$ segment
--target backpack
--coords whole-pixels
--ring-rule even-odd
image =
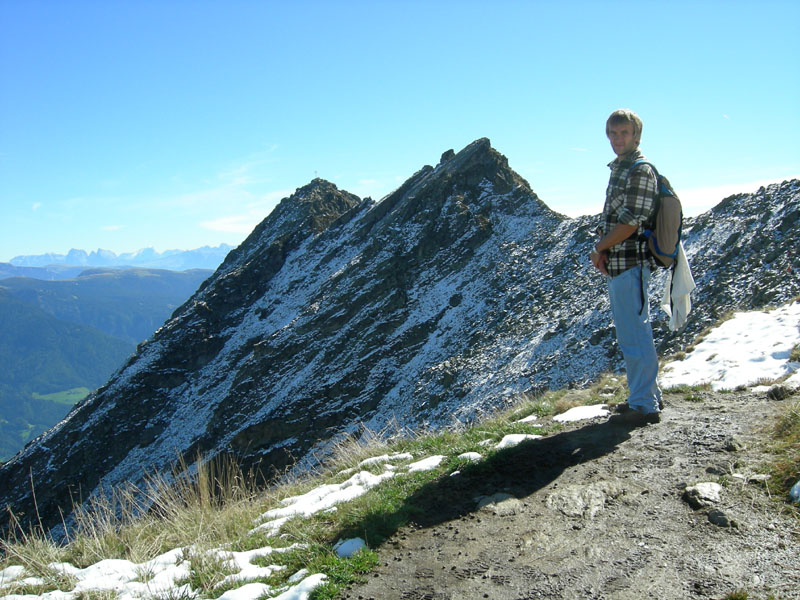
[[[666,177],[660,175],[653,164],[644,160],[636,160],[627,172],[629,176],[636,167],[642,164],[649,165],[656,174],[657,186],[654,214],[652,220],[644,224],[644,231],[641,240],[647,242],[647,248],[655,260],[657,265],[666,268],[673,266],[678,253],[682,230],[682,209],[680,201]]]

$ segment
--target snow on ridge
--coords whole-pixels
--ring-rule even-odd
[[[666,388],[687,385],[711,384],[712,389],[718,390],[752,386],[763,380],[777,380],[798,371],[800,364],[789,362],[790,353],[800,342],[800,302],[795,302],[770,311],[740,312],[711,331],[701,343],[681,361],[673,361],[665,366],[660,377],[660,384]]]
[[[166,466],[175,460],[177,448],[188,447],[204,432],[217,403],[229,393],[238,374],[230,360],[248,340],[272,334],[292,323],[286,319],[296,320],[301,318],[303,308],[309,305],[311,296],[318,290],[316,282],[331,278],[341,264],[352,260],[351,255],[358,252],[357,248],[345,247],[345,254],[321,267],[320,263],[328,256],[331,247],[328,243],[321,249],[312,247],[320,240],[320,236],[310,236],[301,243],[300,247],[289,254],[284,265],[270,283],[273,292],[277,291],[282,301],[282,305],[265,320],[258,317],[258,311],[265,304],[261,299],[246,309],[238,325],[222,333],[227,339],[219,354],[195,376],[196,382],[193,386],[186,385],[174,389],[169,393],[176,410],[168,425],[155,442],[145,449],[135,448],[106,476],[116,481],[135,479],[146,454],[148,462]],[[256,422],[260,414],[267,414],[280,404],[296,385],[301,385],[303,373],[312,372],[317,366],[313,360],[291,379],[296,383],[287,382],[283,393],[272,398],[250,417],[250,422]],[[148,348],[151,360],[134,363],[135,368],[124,371],[125,380],[129,380],[159,356],[156,348]],[[342,246],[334,246],[333,251],[342,251]],[[207,392],[201,393],[200,388],[206,388]]]

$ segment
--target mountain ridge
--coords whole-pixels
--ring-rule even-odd
[[[484,137],[457,153],[446,151],[437,167],[425,166],[379,203],[358,198],[318,179],[281,202],[284,208],[266,218],[201,287],[111,380],[72,412],[67,420],[0,469],[1,501],[22,512],[31,500],[23,484],[30,470],[44,490],[36,496],[42,513],[70,512],[71,482],[95,493],[121,482],[140,482],[144,470],[165,470],[178,456],[231,454],[246,466],[261,468],[267,475],[310,466],[339,438],[366,429],[440,428],[471,422],[520,394],[585,382],[621,363],[610,320],[604,282],[587,261],[597,217],[568,218],[549,209]],[[747,196],[747,219],[721,211],[706,219],[687,219],[686,243],[702,296],[713,294],[716,300],[698,304],[687,329],[671,334],[662,319],[654,325],[660,352],[674,351],[731,308],[780,300],[800,293],[800,281],[785,274],[798,236],[794,221],[800,199],[800,182],[792,181]],[[741,276],[743,248],[770,254],[757,282]],[[653,280],[653,292],[664,282],[660,272]]]

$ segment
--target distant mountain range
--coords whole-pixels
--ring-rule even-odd
[[[15,256],[9,263],[0,263],[0,278],[13,267],[50,267],[54,266],[87,267],[133,267],[163,269],[178,271],[193,269],[216,269],[233,247],[225,244],[215,247],[206,246],[192,250],[168,250],[160,253],[152,248],[147,248],[131,253],[125,253],[118,255],[111,251],[101,249],[88,253],[84,250],[72,249],[66,255],[50,253],[41,255]],[[49,272],[54,273],[65,272],[50,268]],[[36,276],[29,273],[17,273],[22,276]],[[74,272],[67,271],[68,276],[74,276]]]
[[[191,270],[180,272],[149,269],[86,269],[76,278],[57,281],[45,281],[24,277],[0,279],[0,426],[0,461],[10,458],[28,442],[60,421],[74,404],[106,381],[136,349],[136,345],[151,336],[213,271],[209,270]]]
[[[484,138],[458,152],[446,151],[436,166],[426,165],[380,202],[360,198],[318,178],[283,200],[155,334],[104,385],[78,404],[68,416],[0,468],[0,504],[17,514],[38,515],[46,525],[60,527],[75,498],[102,494],[122,483],[142,484],[148,473],[167,472],[179,457],[231,457],[270,476],[312,467],[345,436],[365,432],[396,432],[463,427],[524,395],[571,385],[580,386],[622,363],[611,320],[605,281],[587,260],[600,216],[571,219],[550,209]],[[800,293],[796,250],[800,245],[800,181],[795,180],[726,199],[709,212],[684,222],[684,244],[696,278],[695,306],[685,329],[671,333],[657,307],[666,274],[660,271],[652,280],[655,339],[662,354],[679,350],[730,310],[784,303]]]

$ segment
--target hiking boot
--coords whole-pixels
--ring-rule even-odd
[[[636,409],[631,409],[627,401],[616,404],[612,407],[611,412],[618,414],[623,414],[631,410],[635,410]],[[658,405],[659,411],[663,411],[665,406],[663,399],[659,399]]]
[[[639,427],[651,424],[655,424],[660,422],[661,418],[659,412],[645,413],[641,412],[626,406],[624,412],[618,412],[610,417],[609,423],[633,427]]]

